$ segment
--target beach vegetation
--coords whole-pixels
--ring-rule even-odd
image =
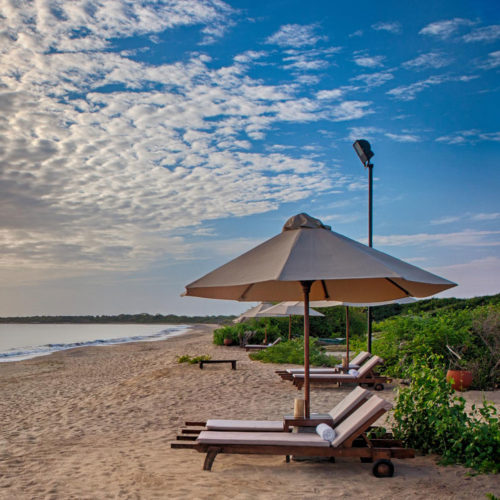
[[[448,368],[468,370],[472,373],[472,388],[482,390],[493,389],[500,384],[500,304],[471,308],[442,308],[437,310],[396,316],[374,324],[373,352],[385,360],[385,374],[396,377],[401,377],[414,361],[421,359],[435,359],[428,356],[434,354],[446,360]],[[365,337],[353,337],[351,345],[353,349],[363,349],[366,344]]]
[[[253,360],[271,363],[286,363],[304,365],[304,344],[303,339],[298,338],[287,341],[282,341],[266,349],[252,353],[248,356]],[[327,355],[324,349],[319,345],[315,339],[310,339],[310,355],[309,357],[311,366],[317,366],[332,367],[338,364],[340,360],[333,356]]]
[[[427,453],[435,453],[441,455],[441,464],[461,464],[481,473],[500,473],[500,419],[494,405],[484,400],[482,407],[472,406],[471,412],[467,413],[465,399],[457,395],[445,378],[445,358],[431,353],[426,359],[422,358],[416,359],[405,371],[404,375],[409,381],[409,387],[400,387],[396,400],[393,431],[396,438],[402,439],[405,445]]]
[[[211,359],[211,355],[201,355],[193,357],[192,357],[188,355],[182,355],[177,358],[179,364],[180,363],[197,364],[201,361],[207,361]]]
[[[265,319],[252,318],[243,323],[222,326],[214,331],[213,336],[213,343],[217,345],[224,345],[224,339],[231,339],[235,345],[244,345],[249,343],[256,344],[262,344],[267,336],[267,342],[270,343],[280,337],[280,329],[278,325]]]

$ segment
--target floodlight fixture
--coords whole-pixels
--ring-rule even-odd
[[[353,146],[358,156],[365,167],[368,167],[370,164],[370,160],[374,155],[371,149],[370,143],[368,141],[361,139],[363,140],[358,140],[353,143]]]

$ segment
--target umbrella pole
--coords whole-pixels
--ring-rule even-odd
[[[289,315],[289,331],[288,340],[291,340],[291,315]]]
[[[309,294],[313,281],[302,281],[301,283],[304,295],[304,389],[305,411],[305,418],[310,418],[310,403],[309,360]]]
[[[345,306],[346,318],[346,362],[347,360],[346,370],[348,373],[349,369],[349,322],[350,324],[349,317],[349,306]]]

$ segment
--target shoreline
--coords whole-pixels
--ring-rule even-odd
[[[293,410],[294,398],[303,396],[289,382],[283,381],[273,372],[279,366],[251,361],[243,348],[213,346],[211,333],[217,325],[195,325],[182,335],[154,342],[137,342],[95,347],[80,347],[26,360],[0,364],[0,419],[0,499],[141,498],[147,499],[184,498],[253,499],[354,498],[385,499],[389,498],[446,499],[486,498],[486,493],[499,494],[499,476],[467,476],[468,469],[458,466],[438,466],[434,456],[419,456],[410,460],[395,460],[395,477],[378,480],[371,475],[371,465],[347,459],[331,463],[300,462],[287,464],[282,456],[222,455],[216,459],[212,472],[202,471],[203,455],[191,450],[171,450],[170,444],[185,420],[215,418],[276,419]],[[311,401],[313,411],[328,411],[353,387],[331,388],[312,386]],[[179,364],[176,357],[186,354],[193,356],[209,354],[215,359],[237,359],[237,369],[232,371],[227,364],[209,365],[202,371],[197,365]],[[470,404],[481,401],[481,394],[477,391],[461,392]],[[500,410],[500,391],[491,391],[486,394]],[[391,401],[395,394],[388,388],[377,394]]]
[[[73,331],[73,337],[61,338],[53,335],[43,336],[48,333],[43,331],[35,333],[41,333],[38,343],[34,340],[33,332],[24,340],[32,345],[11,346],[0,350],[0,363],[8,363],[26,360],[50,355],[56,352],[93,346],[100,347],[138,342],[155,342],[165,340],[186,334],[197,327],[189,324],[172,324],[165,328],[165,325],[132,323],[110,324],[104,323],[100,324],[94,323],[71,323],[72,327],[88,329],[94,327],[109,327],[114,330],[109,331],[103,330],[99,336],[87,336],[83,333],[81,337],[76,336]],[[121,336],[117,336],[116,326],[124,326],[138,327],[137,330],[131,330],[127,336],[125,332]],[[28,326],[55,327],[60,331],[65,325],[56,323],[52,324],[36,324],[32,323]],[[15,336],[18,323],[11,323],[14,328],[12,332],[0,332],[0,334]],[[147,333],[139,331],[141,327],[155,330]]]

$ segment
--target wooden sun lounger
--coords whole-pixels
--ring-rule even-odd
[[[185,422],[186,428],[181,429],[181,434],[176,438],[179,440],[195,440],[197,435],[204,430],[215,431],[241,431],[264,432],[289,432],[291,427],[298,426],[316,426],[321,423],[325,423],[333,427],[337,426],[364,403],[373,394],[369,391],[361,387],[357,387],[348,394],[331,410],[327,413],[312,413],[309,419],[302,417],[284,416],[282,420],[239,420],[217,419],[210,419],[205,422],[201,421],[189,421]]]
[[[279,336],[273,343],[261,345],[259,344],[247,344],[244,346],[246,350],[246,351],[250,351],[261,350],[266,349],[275,345],[282,340]]]
[[[384,390],[384,383],[389,383],[393,380],[388,377],[381,376],[374,372],[374,368],[378,365],[382,364],[383,360],[378,356],[372,356],[360,369],[357,375],[345,374],[341,373],[335,374],[310,374],[309,379],[310,383],[319,384],[330,384],[334,383],[343,384],[349,383],[366,384],[373,387],[376,390]],[[300,391],[304,384],[304,374],[293,374],[293,383]]]
[[[195,442],[175,442],[170,444],[173,449],[193,449],[206,455],[203,469],[210,471],[217,455],[221,453],[232,454],[286,455],[288,463],[290,455],[298,454],[302,457],[327,457],[335,459],[337,457],[358,457],[363,461],[376,461],[372,470],[373,474],[378,477],[388,477],[393,475],[394,467],[390,458],[414,458],[414,450],[403,448],[401,442],[393,439],[368,439],[366,432],[370,426],[393,405],[377,396],[373,396],[335,428],[336,436],[332,443],[324,440],[316,433],[256,432],[234,432],[202,431]]]
[[[337,374],[342,372],[342,365],[340,364],[334,367],[330,367],[310,368],[309,373],[316,375],[320,374],[325,375],[332,375]],[[294,375],[304,375],[304,368],[291,368],[293,369],[280,370],[276,370],[275,373],[279,375],[283,380],[288,380],[292,381],[294,379]],[[363,363],[372,356],[367,352],[361,351],[349,364],[349,369],[360,369],[363,365],[360,366],[358,363]]]

